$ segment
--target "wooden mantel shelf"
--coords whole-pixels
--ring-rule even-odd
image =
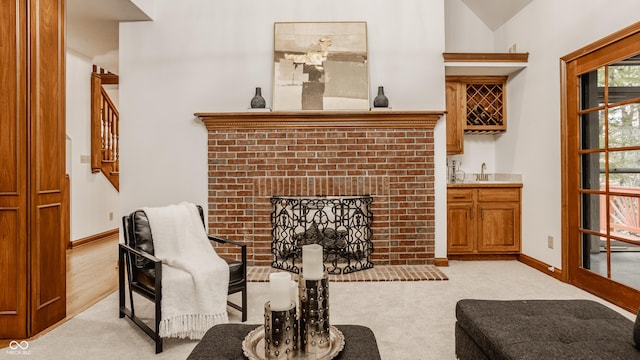
[[[446,111],[410,111],[376,110],[374,111],[333,111],[257,112],[251,111],[237,112],[196,113],[194,115],[202,120],[208,130],[237,129],[256,129],[321,128],[434,128],[437,122]]]

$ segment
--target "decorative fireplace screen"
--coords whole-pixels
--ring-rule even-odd
[[[271,250],[274,256],[272,267],[289,271],[296,273],[300,273],[302,259],[301,254],[301,246],[311,244],[319,244],[323,246],[324,263],[328,273],[333,274],[349,273],[361,270],[372,268],[373,264],[370,259],[373,249],[371,241],[372,233],[371,224],[373,216],[370,210],[372,196],[354,196],[352,197],[271,197],[273,211],[271,215],[273,241],[271,246]]]

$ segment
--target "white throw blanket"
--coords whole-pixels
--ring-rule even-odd
[[[162,314],[160,326],[160,336],[196,339],[201,339],[205,332],[215,324],[229,322],[226,308],[229,278],[229,267],[225,260],[219,257],[211,245],[208,239],[197,208],[194,204],[181,203],[162,207],[143,208],[149,220],[154,244],[155,256],[162,261]]]

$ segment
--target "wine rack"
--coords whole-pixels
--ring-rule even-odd
[[[480,77],[469,79],[464,81],[465,97],[465,119],[463,128],[465,133],[496,133],[506,131],[506,110],[505,91],[506,77]]]

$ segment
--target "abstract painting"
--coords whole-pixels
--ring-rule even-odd
[[[273,106],[274,110],[365,110],[369,108],[368,56],[366,22],[275,22],[274,27],[274,79]]]

